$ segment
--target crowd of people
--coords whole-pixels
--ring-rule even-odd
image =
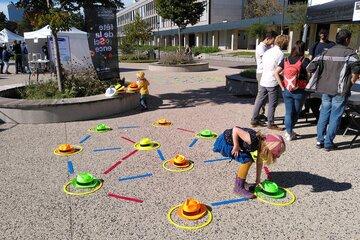
[[[274,123],[274,117],[279,97],[281,91],[285,106],[285,131],[284,136],[286,140],[290,141],[300,136],[292,130],[301,114],[308,112],[311,108],[317,120],[317,140],[316,147],[330,151],[336,148],[333,142],[350,95],[352,85],[359,79],[360,69],[359,55],[349,47],[352,35],[350,31],[344,29],[339,31],[336,36],[336,43],[328,40],[329,31],[322,29],[319,33],[320,41],[314,44],[310,49],[310,55],[308,59],[305,55],[305,42],[297,41],[292,48],[289,56],[285,57],[282,50],[287,49],[289,42],[288,36],[284,35],[277,36],[275,32],[270,32],[265,35],[262,42],[256,47],[257,75],[259,85],[251,122],[252,127],[262,126],[266,121],[268,129],[282,131],[283,129]],[[264,105],[268,102],[268,115],[264,117]],[[302,111],[304,104],[306,108]]]
[[[11,74],[9,71],[9,62],[12,57],[14,58],[15,62],[15,72],[16,74],[21,73],[28,73],[29,71],[28,56],[28,50],[25,42],[18,41],[14,41],[11,45],[4,44],[0,46],[0,73],[3,74]]]

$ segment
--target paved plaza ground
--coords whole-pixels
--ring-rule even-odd
[[[136,72],[143,69],[151,84],[150,111],[142,112],[135,110],[122,115],[100,120],[54,124],[20,125],[0,124],[0,142],[1,156],[0,179],[2,186],[0,192],[0,239],[123,239],[324,239],[360,239],[358,200],[360,196],[360,148],[347,149],[351,136],[338,136],[339,150],[328,153],[315,148],[315,125],[302,123],[297,126],[296,132],[302,135],[301,139],[288,143],[286,153],[273,165],[269,166],[274,181],[295,193],[297,200],[293,205],[286,207],[276,207],[254,200],[220,206],[212,208],[213,222],[205,228],[195,231],[178,230],[167,221],[166,214],[170,208],[181,203],[188,197],[197,198],[207,205],[219,201],[238,198],[232,191],[236,172],[239,165],[235,162],[222,161],[210,164],[203,161],[222,157],[212,151],[213,141],[199,140],[193,147],[188,148],[194,137],[193,133],[177,130],[181,128],[197,131],[208,128],[218,133],[235,125],[248,127],[254,99],[234,97],[225,92],[225,75],[238,73],[241,67],[234,64],[221,64],[213,62],[211,72],[193,73],[156,73],[147,71],[147,64],[121,64],[121,70],[127,81],[134,81]],[[182,153],[195,163],[193,171],[182,173],[172,173],[164,170],[156,151],[139,152],[124,161],[115,169],[107,175],[102,174],[106,169],[133,150],[132,144],[120,137],[124,136],[136,140],[147,136],[161,143],[161,150],[167,159]],[[86,197],[74,197],[63,194],[62,187],[72,176],[68,175],[67,162],[71,158],[76,172],[89,171],[105,181],[103,188],[94,194]],[[88,134],[87,129],[101,122],[107,124],[115,130],[104,134],[91,134],[91,138],[83,144],[84,152],[69,158],[55,156],[52,152],[57,145],[66,142],[77,144],[84,135]],[[170,119],[174,125],[169,128],[154,128],[151,123],[162,117]],[[118,177],[140,174],[151,172],[151,177],[121,183]],[[128,202],[108,197],[109,192],[143,200],[143,203]],[[24,77],[0,79],[0,85],[14,84],[24,81]],[[119,151],[93,152],[96,147],[121,147]],[[284,116],[284,105],[280,104],[275,115]],[[251,169],[248,181],[254,182],[254,169]],[[123,129],[118,127],[135,125],[141,128]]]

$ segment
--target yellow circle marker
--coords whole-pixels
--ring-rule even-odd
[[[152,125],[152,126],[157,127],[169,127],[173,125],[171,122],[170,122],[166,124],[159,124],[158,122],[154,122]]]
[[[255,193],[255,196],[256,194],[258,200],[265,203],[275,206],[283,207],[292,205],[296,200],[296,198],[295,194],[288,189],[284,188],[284,189],[291,197],[291,199],[287,202],[281,203],[273,202],[269,201],[259,195],[263,195],[261,194],[259,194]]]
[[[169,222],[177,228],[185,230],[197,230],[207,226],[208,225],[212,222],[213,218],[212,212],[208,209],[207,208],[207,213],[208,217],[207,221],[201,224],[194,226],[189,226],[177,224],[172,218],[171,216],[174,211],[178,208],[182,206],[182,204],[175,206],[171,208],[167,214],[167,218]]]
[[[63,186],[63,190],[66,194],[74,196],[82,196],[89,195],[99,190],[103,185],[103,181],[100,181],[99,185],[98,186],[94,188],[89,191],[85,192],[70,192],[68,189],[68,188],[72,181],[71,180]]]
[[[71,156],[79,153],[83,151],[83,147],[78,145],[73,145],[74,149],[76,150],[72,152],[61,152],[58,148],[54,149],[53,153],[56,155],[61,156]]]
[[[191,162],[189,167],[181,169],[171,169],[165,166],[172,160],[167,160],[162,163],[162,167],[166,170],[172,172],[178,172],[176,173],[190,171],[194,168],[194,164],[195,163]]]

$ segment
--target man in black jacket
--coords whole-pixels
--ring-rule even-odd
[[[15,58],[15,64],[16,74],[18,74],[19,70],[22,74],[23,73],[22,62],[22,58],[21,43],[19,43],[15,40],[13,44],[13,50]]]
[[[322,94],[322,103],[320,112],[320,116],[317,127],[317,148],[325,148],[326,151],[332,151],[335,147],[333,141],[335,137],[351,91],[350,90],[352,85],[358,80],[360,72],[360,65],[359,58],[355,51],[349,47],[351,39],[351,32],[347,30],[340,30],[336,36],[336,45],[333,47],[327,50],[321,55],[314,58],[307,68],[307,72],[314,73],[319,66],[320,68],[320,73],[318,79],[316,91]]]

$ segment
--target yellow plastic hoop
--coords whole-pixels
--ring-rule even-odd
[[[83,147],[79,145],[75,145],[73,146],[79,150],[72,153],[62,153],[59,151],[57,150],[59,149],[54,149],[53,153],[58,156],[63,156],[65,157],[74,155],[79,153],[83,151]]]
[[[256,194],[255,192],[255,196],[256,195],[258,200],[265,203],[275,206],[283,207],[292,205],[296,200],[296,198],[295,194],[288,189],[284,188],[284,189],[291,197],[291,198],[288,202],[282,203],[271,202],[259,196],[262,194]]]
[[[71,184],[71,180],[63,186],[63,190],[66,194],[74,196],[82,196],[89,195],[99,190],[103,185],[103,181],[101,180],[99,185],[98,186],[94,188],[89,191],[85,192],[71,192],[68,190],[68,186]]]
[[[213,216],[210,210],[208,209],[207,208],[207,213],[208,217],[207,221],[201,224],[194,226],[187,226],[178,224],[173,220],[171,216],[174,211],[178,208],[182,206],[182,204],[175,206],[171,208],[167,214],[167,218],[169,222],[177,228],[185,230],[197,230],[207,226],[208,225],[212,222],[213,218]]]
[[[172,172],[177,172],[175,173],[184,172],[191,171],[194,167],[194,163],[191,162],[190,166],[186,168],[182,169],[171,169],[166,167],[166,164],[170,162],[172,160],[167,160],[162,163],[162,167],[166,170]]]

